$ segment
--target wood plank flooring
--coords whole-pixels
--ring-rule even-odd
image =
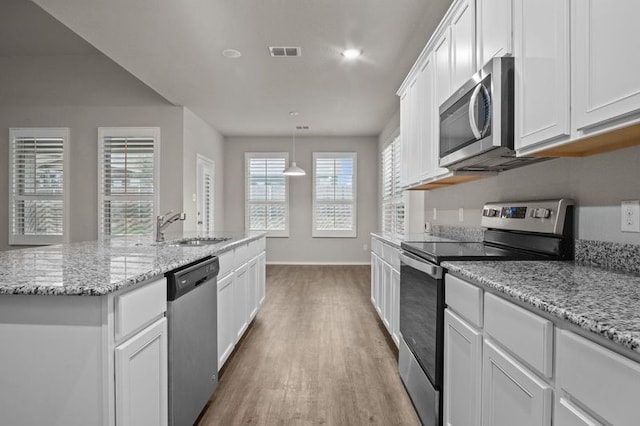
[[[365,266],[283,266],[269,265],[267,269],[267,295],[264,305],[223,370],[218,387],[198,426],[251,424],[255,425],[418,425],[419,421],[397,373],[397,361],[395,347],[389,339],[370,301],[370,268]]]

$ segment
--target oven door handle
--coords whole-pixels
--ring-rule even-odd
[[[443,274],[443,268],[430,262],[420,258],[410,253],[405,251],[401,251],[400,254],[401,262],[409,266],[422,272],[427,274],[433,278],[437,279],[441,279]]]

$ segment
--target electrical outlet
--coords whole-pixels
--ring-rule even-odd
[[[367,244],[363,244],[363,251],[367,251],[368,250],[368,246]]]
[[[621,232],[640,232],[640,200],[627,200],[621,202]]]
[[[459,214],[458,216],[459,222],[463,222],[464,220],[464,210],[461,206],[461,208],[459,208]]]

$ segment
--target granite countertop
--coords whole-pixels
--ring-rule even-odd
[[[160,243],[155,243],[152,237],[123,237],[101,240],[57,245],[0,252],[0,294],[23,295],[62,295],[101,296],[139,283],[207,256],[218,254],[255,239],[262,237],[263,233],[249,235],[220,235],[231,239],[217,244],[200,246],[175,246],[178,239]],[[185,235],[179,239],[196,236]]]
[[[604,337],[635,352],[640,353],[640,275],[631,273],[617,272],[596,267],[582,265],[566,261],[452,261],[441,264],[455,275],[476,282],[505,295],[522,302],[558,318]]]

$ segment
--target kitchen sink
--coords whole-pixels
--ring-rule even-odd
[[[203,246],[216,244],[232,239],[228,237],[223,237],[221,238],[192,238],[176,242],[170,245],[177,246]]]

